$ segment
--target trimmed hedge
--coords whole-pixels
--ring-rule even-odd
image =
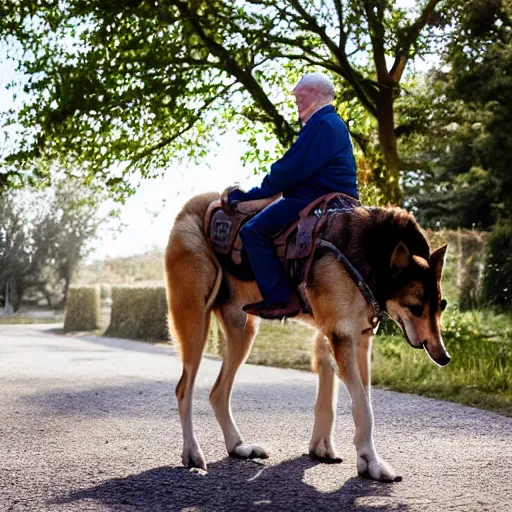
[[[81,331],[88,331],[98,329],[100,321],[100,286],[73,287],[69,288],[67,297],[65,318],[64,325],[64,332]]]
[[[104,335],[109,336],[140,340],[168,340],[167,305],[165,286],[158,287],[112,287],[112,306],[110,324]]]

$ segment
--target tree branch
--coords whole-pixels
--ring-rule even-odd
[[[132,158],[132,163],[136,163],[150,155],[152,153],[170,144],[183,135],[188,131],[193,128],[200,118],[200,116],[198,115],[188,123],[185,128],[174,134],[161,140],[161,141],[154,145],[141,151]],[[208,108],[218,97],[224,95],[236,83],[232,83],[223,88],[223,90],[218,94],[211,98],[203,104],[201,110]]]
[[[411,46],[417,39],[421,31],[429,21],[433,13],[436,6],[442,0],[429,0],[418,19],[412,24],[398,43],[395,61],[390,71],[390,77],[394,84],[398,85],[409,57],[409,51]]]
[[[370,37],[372,44],[373,55],[376,68],[378,81],[380,85],[388,86],[392,86],[387,68],[385,59],[384,36],[384,27],[382,23],[384,6],[383,8],[384,2],[372,0],[364,0],[364,6],[370,30]]]
[[[273,0],[267,1],[269,0],[247,0],[248,3],[255,5],[259,5],[276,9],[279,14],[283,15],[284,18],[290,18],[303,28],[305,28],[305,24],[301,23],[304,21],[302,18],[282,7]]]
[[[414,123],[409,123],[401,125],[395,128],[395,134],[396,138],[399,138],[405,135],[409,135],[413,133],[418,133],[421,127],[420,123],[416,123],[412,122]]]
[[[366,154],[369,141],[368,138],[361,133],[357,132],[353,130],[349,130],[350,135],[356,142],[360,147],[364,154]]]
[[[345,49],[347,38],[347,34],[345,30],[343,15],[343,6],[340,0],[333,0],[336,10],[338,17],[339,28],[340,32],[339,45],[340,48]]]
[[[329,37],[326,32],[325,28],[321,26],[317,23],[316,18],[308,13],[300,3],[299,0],[288,0],[288,1],[306,22],[309,29],[313,32],[320,36],[321,39],[333,54],[335,54],[339,51],[339,47]]]
[[[286,120],[277,110],[257,81],[252,75],[250,70],[245,69],[237,63],[230,52],[212,37],[206,33],[202,25],[203,19],[191,10],[189,1],[173,0],[173,2],[178,8],[183,16],[187,17],[189,22],[212,55],[218,57],[223,64],[226,71],[239,81],[246,89],[255,101],[269,116],[273,121],[276,135],[282,143],[286,144],[292,141],[294,133],[290,125]]]
[[[314,57],[321,58],[315,51],[304,44],[303,38],[299,37],[293,38],[278,35],[274,37],[275,41],[284,45],[297,48],[306,53]]]
[[[303,60],[311,64],[320,66],[341,76],[352,86],[364,107],[376,118],[377,113],[376,104],[378,91],[370,81],[366,80],[353,68],[348,60],[345,49],[346,34],[341,40],[343,44],[339,46],[328,36],[325,27],[319,25],[315,17],[310,14],[301,4],[299,0],[287,0],[288,4],[298,13],[299,17],[291,15],[289,11],[276,7],[274,0],[247,0],[253,4],[276,8],[280,13],[293,18],[300,28],[318,35],[321,40],[338,61],[338,66],[325,60],[302,42],[300,37],[290,38],[282,36],[276,37],[276,41],[280,42],[284,45],[297,48],[317,60],[300,56],[292,55],[277,51],[274,55],[299,60]],[[338,4],[337,9],[341,22],[343,21],[341,0],[334,0]]]

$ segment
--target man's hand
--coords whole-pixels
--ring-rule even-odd
[[[229,195],[234,191],[240,189],[238,185],[228,186],[221,194],[220,197],[222,207],[225,212],[231,215],[235,212],[238,201],[234,201],[229,199]]]

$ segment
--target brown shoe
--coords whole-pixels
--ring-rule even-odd
[[[284,317],[293,317],[301,312],[302,307],[298,297],[293,291],[290,300],[287,302],[270,302],[264,300],[260,302],[246,305],[242,308],[246,313],[266,319],[281,319]]]

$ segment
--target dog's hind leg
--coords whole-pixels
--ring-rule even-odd
[[[195,306],[197,312],[192,319],[185,317],[181,319],[174,318],[174,329],[183,341],[181,345],[181,351],[183,366],[182,374],[176,388],[178,407],[183,434],[183,442],[182,461],[185,466],[206,469],[206,462],[202,451],[196,439],[194,432],[192,415],[193,391],[195,380],[206,340],[210,319],[210,314],[205,315],[201,310],[201,303]]]
[[[206,469],[205,458],[194,434],[192,415],[193,394],[194,384],[206,341],[211,315],[210,310],[219,288],[222,276],[221,271],[210,259],[207,252],[202,252],[200,242],[193,252],[177,235],[169,245],[166,255],[167,292],[169,307],[169,322],[173,338],[180,352],[183,365],[183,371],[176,388],[178,407],[183,433],[183,445],[182,460],[184,465]]]
[[[327,341],[323,333],[318,332],[315,342],[315,346],[313,362],[313,369],[318,375],[318,381],[317,398],[315,408],[315,420],[312,437],[309,446],[309,452],[311,457],[317,460],[330,463],[335,463],[343,461],[336,454],[333,438],[333,431],[336,415],[336,408],[338,392],[338,382],[335,371],[335,364],[327,344]]]
[[[380,459],[374,446],[373,437],[373,415],[369,393],[369,381],[370,377],[369,364],[369,352],[371,345],[371,336],[365,332],[361,335],[361,339],[354,342],[349,336],[336,333],[331,336],[331,341],[340,377],[346,386],[352,400],[352,412],[355,425],[354,443],[357,451],[357,465],[358,473],[362,476],[382,481],[393,481],[399,479],[394,471],[387,463]]]
[[[215,312],[224,332],[225,344],[223,362],[220,373],[210,393],[210,401],[224,436],[226,447],[230,456],[241,458],[267,458],[267,453],[260,445],[245,443],[232,417],[231,404],[231,394],[235,375],[240,366],[246,359],[258,330],[259,318],[247,315],[241,310],[241,304],[228,304]]]

